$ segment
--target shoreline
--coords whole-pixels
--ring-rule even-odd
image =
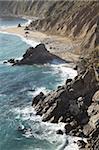
[[[41,53],[42,47],[39,47],[38,51],[31,47],[29,47],[24,55],[20,61],[12,59],[12,60],[7,62],[15,62],[15,65],[20,64],[33,65],[38,62],[33,61],[38,55],[37,60],[49,60],[47,56],[47,59],[41,54],[46,54],[46,51],[57,56],[67,61],[67,63],[61,64],[65,66],[61,66],[56,60],[57,67],[49,65],[51,66],[51,76],[54,71],[60,76],[57,79],[55,75],[55,79],[54,84],[52,83],[52,89],[49,91],[44,93],[45,90],[47,90],[54,76],[49,77],[49,71],[47,75],[38,76],[41,71],[39,68],[37,73],[36,78],[34,78],[34,72],[28,76],[26,74],[28,70],[26,69],[24,73],[21,68],[19,73],[22,72],[22,80],[20,73],[17,77],[17,72],[13,72],[16,73],[7,77],[7,85],[5,89],[5,83],[6,73],[10,75],[5,71],[1,79],[4,83],[2,87],[1,86],[4,95],[7,91],[9,95],[11,93],[11,99],[7,94],[7,99],[11,101],[11,105],[16,99],[15,109],[17,104],[20,110],[24,109],[25,113],[27,113],[27,121],[29,120],[28,115],[31,119],[33,112],[31,111],[29,115],[24,108],[25,104],[25,98],[28,102],[28,96],[33,92],[38,92],[38,88],[39,86],[41,91],[36,95],[31,95],[32,104],[29,103],[35,112],[35,116],[40,116],[41,120],[39,119],[43,124],[51,123],[59,125],[59,123],[63,123],[65,126],[60,126],[59,130],[54,126],[53,134],[55,137],[54,144],[58,136],[62,134],[62,138],[59,137],[59,142],[63,144],[57,144],[58,148],[57,150],[70,149],[68,146],[72,146],[73,143],[78,147],[74,150],[80,149],[87,150],[97,150],[99,146],[99,72],[98,55],[99,49],[97,48],[98,44],[98,3],[90,2],[86,3],[80,2],[75,2],[73,3],[69,2],[66,6],[66,2],[53,3],[51,6],[50,3],[31,3],[22,3],[22,7],[20,7],[20,3],[5,3],[1,2],[2,4],[1,14],[10,14],[14,17],[15,16],[27,20],[23,24],[19,21],[16,25],[3,29],[3,26],[0,33],[13,34],[9,36],[1,34],[1,38],[7,36],[7,39],[12,46],[14,45],[9,38],[13,39],[15,34],[15,36],[19,40],[14,44],[18,44],[10,53],[9,57],[14,56],[10,54],[15,50],[21,57],[22,53],[19,43],[21,42],[26,45],[35,47],[37,44],[46,46],[46,50]],[[38,137],[44,140],[43,132],[47,139],[45,143],[47,142],[50,135],[49,130],[44,130],[40,123],[40,127],[38,131],[44,131],[42,132],[38,132]],[[68,67],[78,74],[74,78],[70,77],[70,71],[66,68]],[[75,142],[75,139],[71,144],[71,140],[66,141],[66,136],[71,138],[76,137],[82,137]],[[1,48],[2,55],[3,53],[6,55],[2,47],[6,46],[4,41]],[[40,84],[39,77],[44,82],[44,86],[42,86],[42,81]],[[59,87],[57,84],[59,79],[62,79]],[[65,68],[69,74],[66,78]],[[10,48],[7,47],[5,52],[9,52]],[[19,83],[14,81],[19,77]],[[49,141],[50,145],[52,138],[52,134]],[[11,84],[9,87],[8,85],[11,78]],[[5,114],[10,114],[8,109]],[[21,112],[18,119],[21,120]],[[3,113],[5,111],[1,111],[1,118]],[[33,133],[35,132],[35,128],[33,126]],[[39,17],[32,18],[32,15]],[[5,103],[6,101],[6,97],[3,98]],[[26,91],[32,92],[27,94]],[[12,15],[14,14],[22,14],[20,15]],[[44,65],[46,65],[48,61],[46,61]],[[75,75],[72,71],[71,75]],[[35,84],[35,80],[37,80],[37,84]],[[3,102],[1,104],[2,108],[3,108]],[[31,80],[31,75],[34,80]],[[21,97],[20,92],[23,92]],[[4,120],[8,123],[9,124],[8,120]],[[34,56],[32,52],[36,53]],[[25,81],[24,75],[27,79]],[[22,82],[22,88],[20,87]],[[20,101],[21,98],[24,101]],[[8,86],[8,91],[6,89]],[[17,96],[19,92],[19,97]],[[26,102],[26,107],[28,106]],[[25,117],[23,112],[23,117]],[[55,57],[52,58],[55,60]],[[47,89],[45,86],[46,83]],[[18,87],[18,90],[15,88]],[[44,90],[41,88],[44,87]],[[47,76],[49,78],[45,78]],[[8,103],[10,107],[10,103]],[[26,122],[24,118],[25,124]],[[35,123],[36,129],[37,127]],[[2,74],[2,68],[1,71]]]
[[[23,41],[27,42],[29,44],[34,47],[35,47],[37,42],[37,44],[42,43],[44,43],[46,47],[48,50],[49,51],[54,54],[58,56],[63,59],[71,62],[70,65],[72,68],[72,65],[76,64],[77,60],[78,62],[79,55],[77,55],[72,52],[73,50],[76,46],[74,43],[72,45],[72,41],[69,39],[64,37],[53,35],[48,35],[44,33],[36,31],[30,31],[29,29],[28,33],[29,31],[28,37],[26,37],[24,28],[26,27],[24,26],[23,26],[19,28],[17,27],[13,27],[5,29],[1,29],[0,32],[3,33],[15,35],[21,37]],[[31,44],[34,43],[36,44]]]
[[[34,99],[32,105],[36,110],[38,115],[42,114],[43,118],[43,121],[47,121],[46,122],[50,121],[54,123],[56,122],[56,123],[60,121],[65,120],[66,126],[65,125],[66,132],[65,130],[66,135],[70,134],[71,136],[75,136],[80,137],[82,133],[84,138],[85,136],[86,138],[86,129],[84,130],[85,125],[89,126],[91,125],[87,124],[91,122],[88,122],[90,118],[93,119],[87,115],[87,112],[85,107],[87,107],[87,105],[80,105],[80,101],[84,101],[82,100],[86,98],[85,96],[89,94],[91,90],[90,89],[90,83],[85,79],[92,79],[93,77],[91,74],[91,70],[87,70],[87,75],[86,72],[80,76],[77,77],[73,80],[67,80],[65,85],[63,86],[58,87],[58,88],[55,92],[54,90],[55,93],[52,92],[48,95],[44,95],[40,98],[39,103],[39,107],[37,107],[35,102],[36,98]],[[29,33],[28,37],[25,37],[25,34],[24,27],[19,28],[13,27],[15,28],[11,28],[3,30],[0,32],[4,33],[4,32],[8,34],[16,35],[22,38],[23,39],[24,38],[25,40],[33,42],[34,40],[39,42],[43,42],[46,46],[48,50],[56,55],[59,55],[62,59],[64,55],[64,52],[66,56],[65,59],[67,60],[72,60],[71,67],[72,69],[73,67],[72,65],[77,61],[77,57],[75,60],[74,56],[76,56],[74,54],[67,51],[64,48],[65,45],[68,46],[67,48],[72,44],[70,40],[59,36],[48,35],[37,31],[29,31]],[[72,119],[68,121],[68,115],[66,119],[64,116],[64,114],[62,114],[58,116],[58,112],[61,112],[61,109],[62,109],[65,110],[67,109],[66,103],[69,107],[68,111],[70,111],[70,119]],[[84,87],[88,87],[88,91],[84,89]],[[94,84],[93,79],[91,82],[92,86]],[[77,114],[76,116],[79,116],[79,118],[75,118],[75,114]],[[72,96],[73,97],[70,102],[70,96]],[[55,103],[52,106],[52,101]],[[55,109],[57,110],[57,115],[56,112],[54,110]],[[81,81],[79,77],[81,77],[82,80]],[[48,102],[46,104],[46,98]],[[57,104],[60,104],[60,108]],[[39,109],[40,107],[41,111],[40,113]],[[83,130],[82,128],[82,124],[84,124],[83,126]],[[43,100],[43,106],[42,103],[42,98]],[[63,49],[64,50],[62,52],[61,49]],[[67,114],[68,114],[68,112],[64,112]],[[73,131],[75,131],[76,132],[74,134]],[[72,47],[73,50],[73,44],[71,47]],[[69,53],[69,56],[66,55]],[[80,84],[81,90],[79,87]],[[75,102],[74,99],[73,99],[75,96]],[[78,105],[75,103],[78,102]],[[61,99],[61,103],[60,103],[60,99]],[[46,111],[44,110],[48,110],[48,112]],[[57,46],[62,45],[59,47]],[[79,82],[82,81],[83,79],[83,82]],[[79,106],[81,107],[80,108],[79,110]],[[80,100],[79,102],[79,97],[80,99]],[[50,111],[53,110],[53,112]],[[70,129],[67,128],[70,127]],[[88,143],[86,142],[85,142],[86,144]],[[75,87],[76,84],[76,89]],[[41,95],[36,95],[39,96]],[[63,99],[66,98],[68,99]],[[52,100],[51,102],[50,99]],[[71,102],[73,101],[74,103]],[[82,117],[84,116],[85,118]],[[87,137],[86,140],[88,139]],[[56,98],[55,96],[56,94]],[[75,130],[74,129],[75,126]]]

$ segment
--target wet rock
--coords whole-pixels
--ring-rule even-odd
[[[59,130],[56,131],[56,134],[59,134],[63,135],[63,131],[59,129]]]
[[[13,64],[14,62],[15,64],[15,59],[9,59],[8,62]]]
[[[30,30],[28,26],[27,26],[23,29],[26,30]]]
[[[65,133],[68,134],[72,129],[72,128],[71,124],[67,123],[64,127],[65,129]]]
[[[89,116],[87,111],[88,105],[86,108],[86,102],[85,104],[86,99],[86,95],[88,95],[89,97],[89,92],[91,89],[89,85],[86,90],[86,88],[85,88],[87,83],[84,80],[87,78],[84,76],[88,75],[91,76],[90,73],[85,73],[83,76],[81,75],[75,79],[71,82],[68,82],[67,85],[59,87],[58,89],[45,96],[45,98],[35,105],[35,109],[38,110],[36,111],[41,113],[39,114],[43,114],[43,121],[48,121],[50,120],[52,122],[59,122],[61,118],[61,121],[67,122],[67,120],[65,120],[71,116],[73,116],[75,119],[79,124],[79,125],[83,125],[87,124],[89,120]],[[73,89],[73,91],[72,93],[68,90]],[[90,81],[92,82],[91,79]],[[84,93],[85,95],[83,95]],[[68,115],[69,113],[69,117]]]
[[[78,66],[76,64],[73,69],[76,70],[78,69]]]
[[[78,116],[77,116],[79,124],[84,125],[88,123],[89,119],[87,112],[86,111],[84,112],[80,112]]]
[[[8,62],[6,61],[2,62],[5,64]]]
[[[81,148],[85,148],[86,144],[83,140],[78,140],[77,143],[78,147]]]
[[[92,70],[87,70],[82,74],[78,75],[74,80],[70,80],[64,85],[46,95],[43,100],[42,99],[36,103],[38,104],[33,105],[38,114],[42,115],[43,121],[49,121],[55,123],[61,122],[65,122],[66,123],[65,128],[65,133],[74,136],[87,137],[91,137],[91,141],[93,139],[97,140],[97,133],[99,133],[95,131],[99,126],[99,120],[98,122],[99,115],[98,117],[99,111],[97,100],[93,101],[92,100],[94,94],[97,89],[97,84],[96,80],[94,76],[94,71]],[[83,148],[85,144],[81,142],[81,144],[79,141],[79,146]],[[73,89],[73,91],[69,91],[72,89]],[[93,132],[94,130],[94,134]]]
[[[41,93],[35,97],[34,98],[32,102],[32,106],[35,105],[37,105],[39,101],[42,101],[45,97],[44,93],[43,92],[39,92]]]
[[[78,125],[78,124],[76,120],[72,120],[70,123],[66,123],[65,128],[64,126],[65,130],[65,133],[68,134],[72,136],[76,136],[76,135],[78,132],[78,127],[77,129]]]
[[[69,81],[67,84],[66,82],[66,87],[68,90],[71,89],[71,83]]]
[[[18,129],[18,131],[22,133],[23,134],[25,134],[27,132],[31,132],[32,130],[33,129],[22,126],[19,126]]]
[[[20,22],[17,27],[21,27],[21,26]]]
[[[67,83],[72,82],[72,79],[67,79],[66,82],[66,86],[67,84]]]

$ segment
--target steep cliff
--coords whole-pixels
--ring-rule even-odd
[[[35,0],[9,0],[11,1],[4,0],[6,1],[1,0],[0,3],[0,15],[24,15],[33,16],[40,17],[40,18],[45,16],[45,14],[49,8],[54,2],[49,0],[48,1],[40,0],[41,1]]]
[[[57,34],[72,38],[73,40],[77,40],[80,44],[83,49],[84,53],[86,48],[87,50],[88,48],[92,49],[97,46],[99,45],[99,2],[97,1],[76,1],[58,0],[60,1],[53,0],[55,1],[48,0],[46,1],[42,0],[38,1],[36,0],[33,0],[29,1],[0,1],[0,14],[2,15],[6,15],[6,14],[10,15],[14,14],[19,15],[27,15],[39,17],[40,18],[36,21],[31,23],[31,29],[35,29],[34,28],[40,31],[45,31],[50,33],[51,34]]]
[[[83,1],[85,2],[75,1],[59,1],[51,5],[46,13],[45,18],[32,23],[31,26],[31,27],[35,27],[33,26],[37,27],[35,28],[41,31],[46,31],[52,33],[70,37],[71,38],[74,40],[79,40],[83,49],[87,48],[92,48],[92,49],[98,45],[99,43],[99,4],[98,2],[89,2]]]

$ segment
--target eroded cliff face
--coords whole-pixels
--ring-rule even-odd
[[[0,3],[0,13],[1,13],[0,15],[23,15],[34,16],[42,18],[46,15],[45,14],[49,8],[54,2],[55,1],[49,1],[51,0],[46,1],[42,0],[38,1],[39,0],[8,0],[10,1],[4,0],[6,1],[1,0]]]
[[[39,1],[35,0],[31,0],[27,1],[0,1],[0,13],[4,15],[8,14],[10,15],[14,14],[19,15],[27,15],[39,17],[40,18],[36,21],[32,22],[31,26],[31,30],[35,28],[36,30],[49,32],[51,34],[57,34],[72,38],[74,40],[80,41],[79,42],[83,50],[81,51],[84,52],[86,51],[84,50],[89,48],[92,49],[97,46],[99,45],[99,2],[97,1],[76,1],[58,0],[60,1],[53,0],[55,1],[49,0],[46,1],[42,0]]]
[[[92,48],[92,49],[98,45],[99,43],[99,8],[99,3],[97,2],[81,2],[75,1],[77,2],[71,1],[60,1],[53,4],[52,5],[48,10],[44,19],[38,20],[37,21],[32,23],[31,26],[32,27],[37,27],[35,28],[41,31],[46,31],[52,33],[70,37],[71,38],[74,40],[79,40],[80,44],[81,42],[81,47],[84,49]]]

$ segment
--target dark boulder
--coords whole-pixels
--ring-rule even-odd
[[[75,70],[79,69],[78,68],[78,66],[76,65],[72,68]]]
[[[9,59],[8,62],[13,64],[14,62],[15,64],[15,59]]]
[[[17,27],[21,27],[21,26],[20,22]]]
[[[27,26],[23,29],[26,30],[30,30],[28,26]]]
[[[72,82],[72,79],[67,79],[66,82],[66,86],[67,84],[67,83]]]
[[[56,131],[56,134],[59,134],[63,135],[63,131],[59,129],[59,130]]]
[[[8,62],[6,61],[2,62],[5,64]]]
[[[67,123],[64,128],[65,128],[65,133],[68,134],[72,129],[72,127],[70,123]]]
[[[32,105],[33,107],[33,105],[37,105],[39,101],[42,101],[45,97],[43,92],[40,92],[40,94],[33,98]]]

